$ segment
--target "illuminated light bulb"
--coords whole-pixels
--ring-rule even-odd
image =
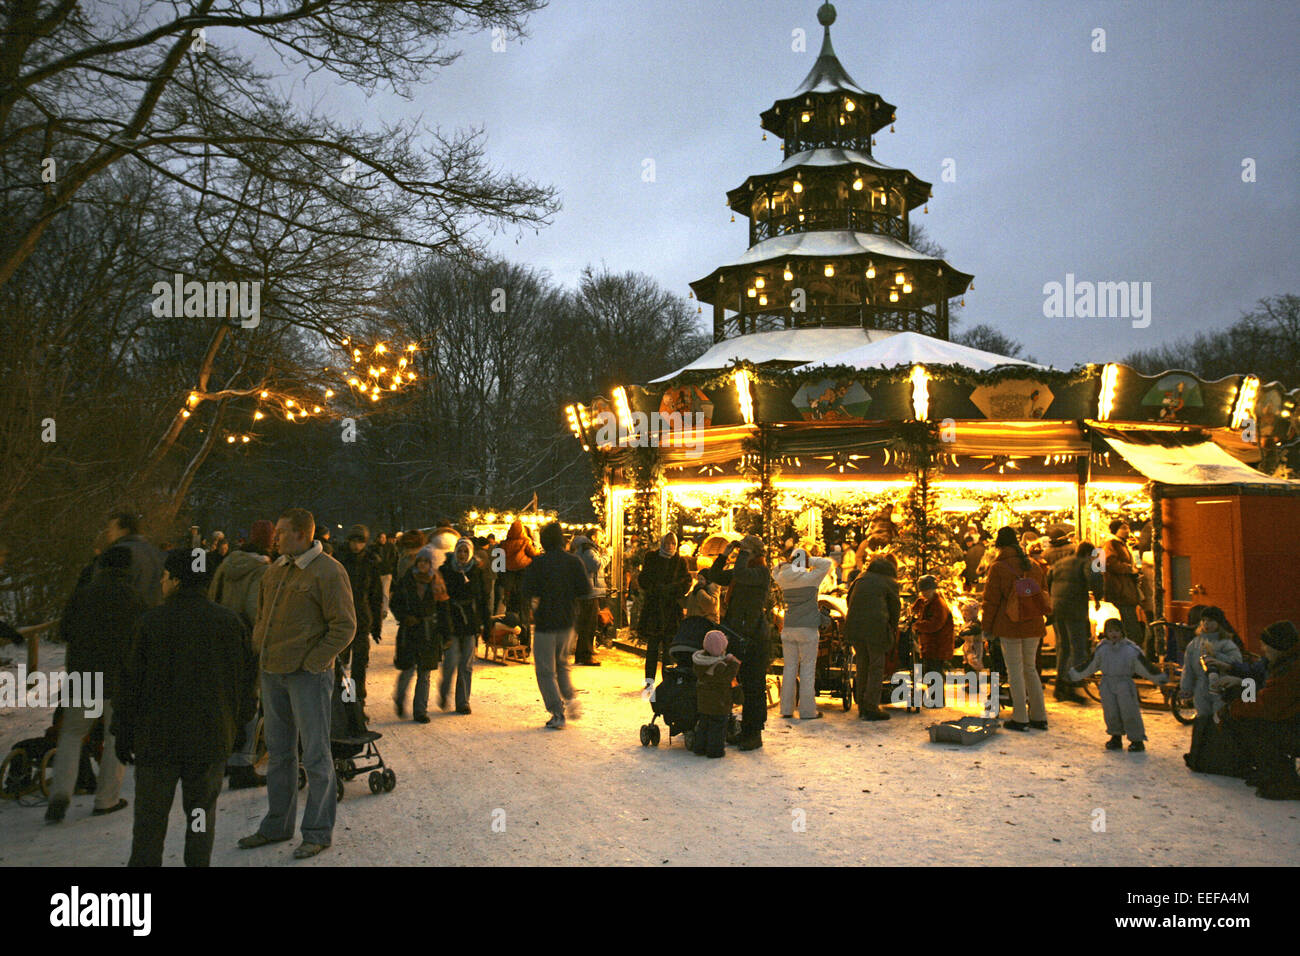
[[[853,112],[856,108],[856,104],[854,100],[850,99],[846,99],[845,104],[845,110],[848,112]]]
[[[387,347],[381,342],[374,347],[374,352],[378,354],[383,354],[387,352]]]
[[[751,298],[756,297],[757,293],[756,289],[752,287],[747,289],[747,296]]]
[[[905,279],[904,273],[900,272],[895,273],[895,283],[900,285],[904,283]]]
[[[797,194],[803,192],[803,186],[800,181],[796,180],[792,186],[793,192]]]
[[[196,404],[199,400],[198,395],[194,393],[190,393],[188,397],[188,403],[192,406]]]
[[[372,402],[377,402],[379,399],[379,394],[376,392],[372,393],[370,397]]]
[[[343,346],[348,346],[350,343],[350,338],[343,338],[340,344]]]
[[[335,393],[332,389],[327,389],[324,395],[325,398],[328,399],[333,397]]]
[[[250,441],[250,437],[247,435],[245,435],[241,437],[241,441],[244,443],[248,443]]]
[[[824,268],[824,275],[829,278],[834,276],[835,272],[833,264],[828,263]]]
[[[805,123],[810,122],[812,117],[810,112],[805,111],[801,115],[801,121]]]
[[[756,277],[755,286],[756,288],[762,290],[765,286],[765,280],[762,276]]]
[[[399,368],[404,368],[408,365],[407,359],[403,357],[398,361]]]
[[[290,408],[294,407],[295,402],[291,399],[286,399],[286,407]]]
[[[889,298],[891,302],[897,302],[899,299],[899,295],[896,289],[891,289]]]
[[[785,281],[793,281],[793,273],[788,265],[784,268],[783,277]]]
[[[289,421],[294,421],[295,419],[294,413],[288,412],[286,415],[286,419]]]
[[[191,416],[191,412],[187,409],[181,411],[181,413],[183,418],[187,418]]]
[[[386,366],[381,366],[378,370],[379,375],[386,374],[387,370]]]
[[[358,378],[354,377],[348,379],[348,384],[352,387],[357,387],[360,383]]]
[[[353,357],[355,361],[359,361],[361,357],[361,349],[354,349],[353,353]]]
[[[853,181],[852,188],[856,191],[861,191],[864,186],[864,182],[862,178],[858,177]]]
[[[802,223],[805,219],[805,215],[801,212],[798,216],[798,221]]]
[[[263,413],[259,411],[255,411],[253,418],[256,421],[262,420],[265,417]]]
[[[312,412],[313,410],[313,413],[317,414],[321,413],[321,407],[319,406],[314,406]]]
[[[407,375],[408,381],[414,381],[416,378],[416,374],[413,372],[408,372]]]
[[[417,350],[417,345],[414,343],[412,343],[407,345],[407,351],[413,352]]]
[[[876,276],[876,271],[874,267],[874,264],[869,261],[868,267],[865,274],[867,279],[872,279]]]
[[[904,294],[910,294],[912,291],[912,286],[909,281],[909,283],[904,283],[903,290]]]
[[[227,442],[233,444],[236,440],[235,436],[231,435],[227,435]]]
[[[847,118],[845,115],[841,114],[839,118],[839,125],[843,126],[847,124]]]
[[[768,300],[766,294],[763,294],[758,297],[759,304],[765,306],[768,304]]]
[[[268,392],[264,390],[260,392],[260,397],[265,400],[268,396]]]

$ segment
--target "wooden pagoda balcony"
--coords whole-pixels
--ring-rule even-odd
[[[750,245],[771,238],[788,234],[814,231],[845,230],[886,235],[906,243],[908,236],[908,226],[906,220],[887,211],[868,210],[849,208],[805,208],[799,210],[750,222]]]
[[[827,327],[855,327],[916,332],[944,339],[948,338],[947,301],[941,301],[938,305],[925,308],[900,308],[894,305],[808,305],[806,311],[801,312],[763,307],[753,312],[730,315],[722,319],[720,330],[715,325],[715,341],[749,333],[789,329]]]
[[[857,151],[870,156],[872,152],[871,136],[854,133],[839,127],[830,133],[814,128],[816,124],[803,124],[796,121],[788,128],[787,135],[783,138],[785,159],[811,149],[837,148]]]

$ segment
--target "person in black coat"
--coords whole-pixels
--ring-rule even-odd
[[[356,631],[352,642],[339,656],[340,662],[349,669],[356,701],[361,704],[363,712],[366,699],[366,676],[369,662],[370,640],[380,643],[383,615],[383,596],[380,559],[367,546],[369,532],[365,526],[358,524],[350,528],[346,541],[346,546],[339,560],[348,574],[352,589],[356,618]]]
[[[442,657],[442,638],[439,625],[440,603],[437,599],[431,555],[423,551],[394,585],[390,600],[391,610],[399,625],[396,641],[394,664],[400,672],[394,696],[396,712],[399,718],[405,717],[405,700],[412,678],[416,678],[412,709],[415,722],[429,723],[427,709],[431,671],[439,665]]]
[[[174,549],[165,558],[163,583],[164,603],[142,615],[129,662],[123,670],[115,731],[116,754],[123,763],[136,763],[136,804],[130,866],[160,866],[172,802],[179,780],[186,823],[184,861],[186,866],[209,866],[216,820],[216,806],[227,762],[254,710],[258,660],[250,651],[246,626],[238,615],[206,598],[206,574],[194,571],[189,549]]]
[[[473,541],[462,536],[439,570],[449,598],[444,604],[441,626],[445,655],[439,689],[439,708],[447,710],[453,676],[456,680],[455,699],[457,714],[471,714],[470,697],[473,665],[478,637],[482,633],[486,641],[489,635],[491,617],[488,602],[488,583],[484,569],[475,558]]]
[[[115,702],[119,695],[119,674],[129,652],[135,626],[148,607],[136,589],[131,574],[132,553],[127,547],[110,547],[99,556],[90,582],[73,592],[60,622],[60,635],[67,645],[66,667],[68,673],[82,675],[82,697],[88,696],[87,678],[94,674],[103,674],[101,709],[107,726],[111,726]],[[54,778],[45,819],[49,823],[59,823],[65,815],[77,778],[82,740],[100,717],[88,699],[65,708],[54,765]],[[112,736],[105,741],[105,755],[101,764],[93,814],[101,815],[125,808],[126,802],[118,798],[125,771],[113,752]]]
[[[665,642],[675,635],[684,614],[680,602],[692,582],[684,560],[679,553],[676,535],[670,531],[662,537],[659,549],[645,554],[638,576],[638,586],[645,596],[638,624],[638,635],[646,642],[645,678],[647,687],[653,686],[662,653],[665,667],[668,663]]]
[[[747,535],[741,542],[729,544],[712,566],[701,573],[702,579],[727,589],[726,611],[722,622],[744,637],[744,642],[733,649],[743,662],[738,676],[744,696],[740,750],[754,750],[763,746],[761,733],[766,721],[767,705],[766,675],[770,660],[769,637],[771,627],[768,619],[772,590],[772,577],[764,559],[764,542],[756,535]],[[731,569],[725,566],[734,551],[735,559]]]

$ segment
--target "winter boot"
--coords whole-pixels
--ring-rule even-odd
[[[757,731],[752,734],[742,737],[738,744],[739,749],[743,751],[750,751],[762,748],[763,744],[761,731]]]
[[[1140,741],[1131,741],[1128,748],[1129,752],[1145,752],[1145,747],[1144,742],[1139,740]]]
[[[47,824],[56,824],[62,822],[66,814],[70,802],[68,798],[64,797],[51,797],[49,801],[44,819]]]
[[[230,781],[229,790],[237,790],[261,787],[266,785],[266,777],[258,773],[253,766],[244,765],[231,768],[229,776]]]
[[[1107,742],[1104,749],[1111,750],[1120,750],[1123,746],[1121,735],[1112,735]]]

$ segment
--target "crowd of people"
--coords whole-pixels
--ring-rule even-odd
[[[294,837],[300,764],[308,782],[296,858],[312,857],[332,845],[336,800],[329,731],[334,693],[365,708],[370,646],[381,641],[386,616],[396,619],[396,715],[428,724],[431,691],[439,708],[470,716],[473,669],[478,642],[511,644],[530,651],[550,730],[581,716],[569,664],[599,666],[594,647],[611,620],[606,559],[593,532],[567,537],[556,522],[542,528],[537,543],[518,520],[502,540],[465,535],[450,523],[391,536],[354,524],[338,549],[308,510],[290,507],[272,521],[257,520],[232,549],[222,534],[164,550],[146,541],[133,514],[113,514],[95,560],[84,570],[59,622],[69,669],[105,674],[104,747],[92,813],[101,816],[127,808],[120,794],[127,765],[137,774],[131,864],[158,866],[177,783],[187,818],[200,814],[208,825],[186,830],[185,863],[205,866],[211,856],[216,803],[226,778],[231,788],[267,787],[267,811],[256,831],[237,842],[248,850]],[[905,625],[898,559],[886,548],[821,555],[816,547],[788,539],[772,567],[765,541],[753,533],[731,541],[710,561],[686,561],[670,532],[634,563],[627,582],[637,595],[636,633],[645,645],[645,689],[672,660],[690,661],[698,683],[697,753],[718,757],[729,742],[745,752],[761,748],[768,710],[767,677],[778,640],[785,668],[778,709],[782,718],[818,719],[815,686],[824,593],[845,583],[844,636],[855,650],[858,717],[865,721],[888,720],[880,695]],[[1133,678],[1166,679],[1143,650],[1141,572],[1128,549],[1128,524],[1117,520],[1101,550],[1058,527],[1042,540],[1003,526],[974,561],[979,597],[958,634],[957,594],[946,594],[935,575],[921,576],[905,622],[918,636],[917,662],[926,672],[951,669],[959,640],[964,667],[1004,667],[1014,706],[1005,728],[1020,732],[1048,729],[1039,653],[1049,620],[1057,638],[1056,698],[1083,703],[1076,686],[1098,671],[1107,749],[1143,750],[1146,737]],[[1300,799],[1294,761],[1300,718],[1300,638],[1292,622],[1277,622],[1262,633],[1263,659],[1251,659],[1221,609],[1197,606],[1189,623],[1195,634],[1182,656],[1179,695],[1194,701],[1197,714],[1187,764],[1193,771],[1243,776],[1268,799]],[[68,811],[90,718],[70,708],[63,718],[45,820],[57,825]],[[1105,599],[1118,609],[1093,650],[1088,609]],[[259,711],[268,773],[257,772]],[[728,734],[734,698],[741,707],[738,731]]]

